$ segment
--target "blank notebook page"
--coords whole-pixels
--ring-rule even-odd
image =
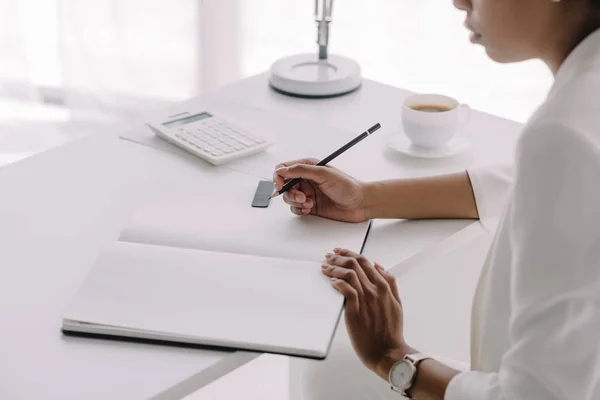
[[[272,199],[269,208],[252,208],[251,204],[259,179],[232,171],[215,174],[208,173],[202,176],[202,181],[179,180],[174,174],[170,187],[165,187],[162,194],[150,199],[140,207],[127,223],[127,227],[122,231],[120,240],[124,241],[274,257],[322,262],[326,253],[331,252],[335,247],[348,248],[359,253],[367,232],[368,223],[345,223],[312,216],[297,216],[292,213],[281,197]]]
[[[152,332],[159,332],[200,344],[321,357],[326,356],[343,304],[343,297],[331,287],[329,279],[321,273],[319,263],[155,246],[120,242],[110,247],[100,256],[84,284],[63,316],[67,320]]]

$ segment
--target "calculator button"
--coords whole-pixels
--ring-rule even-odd
[[[233,139],[239,142],[241,142],[243,140],[247,140],[247,139],[240,135],[236,135],[238,134],[235,135],[229,136]]]
[[[215,156],[220,156],[224,154],[222,151],[218,150],[215,150],[211,151],[211,154]]]
[[[261,143],[265,142],[265,139],[252,135],[247,135],[247,139],[248,138],[252,140],[257,143]]]
[[[226,146],[228,147],[223,147],[222,150],[224,153],[228,154],[233,152],[234,150],[233,148]]]
[[[248,139],[244,138],[239,138],[238,141],[247,147],[252,147],[256,144],[254,142]]]

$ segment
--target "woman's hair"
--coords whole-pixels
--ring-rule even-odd
[[[597,19],[600,19],[600,0],[589,0],[589,3],[591,7],[593,15],[595,15]]]

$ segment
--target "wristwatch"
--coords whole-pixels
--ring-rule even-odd
[[[395,363],[392,367],[389,374],[389,381],[391,385],[391,389],[396,392],[397,392],[410,399],[411,397],[406,392],[413,386],[417,373],[417,367],[420,362],[431,357],[421,353],[406,355],[403,359]]]

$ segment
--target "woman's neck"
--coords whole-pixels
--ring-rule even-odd
[[[595,17],[591,22],[589,17],[585,20],[578,19],[571,24],[565,24],[565,29],[562,30],[562,35],[557,35],[554,41],[554,45],[549,48],[548,55],[542,59],[550,69],[554,76],[557,73],[563,63],[575,48],[586,38],[592,33],[600,28],[600,21]],[[568,26],[572,26],[569,30]]]

